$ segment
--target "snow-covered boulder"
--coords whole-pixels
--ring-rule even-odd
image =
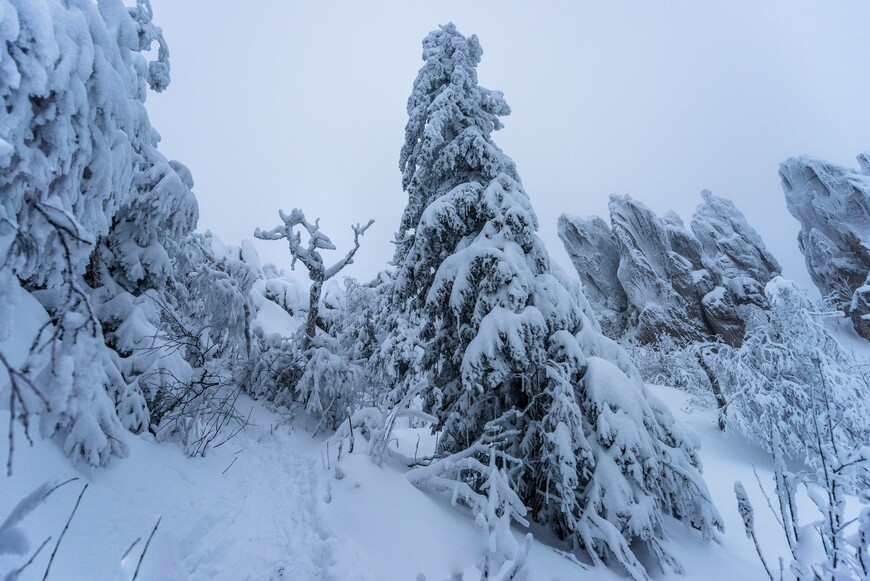
[[[867,292],[863,290],[870,268],[870,155],[862,154],[858,159],[864,173],[808,157],[791,158],[780,165],[780,174],[788,208],[802,226],[798,237],[800,248],[804,255],[809,274],[823,296],[829,297],[853,319],[857,331],[864,337],[870,339],[870,332],[863,316],[870,315],[870,307],[865,299]]]
[[[781,273],[781,268],[777,260],[766,248],[760,236],[755,229],[750,226],[743,215],[730,200],[715,196],[705,189],[701,194],[704,202],[696,208],[691,224],[692,231],[702,246],[704,254],[708,257],[710,269],[720,274],[722,278],[732,279],[742,277],[749,277],[761,283],[765,284]]]
[[[855,328],[859,335],[866,338],[870,338],[870,274],[864,285],[856,289],[852,295],[849,307],[849,315]]]
[[[777,260],[767,249],[757,231],[749,225],[744,216],[730,200],[718,197],[706,190],[701,193],[703,201],[695,211],[691,224],[692,231],[703,249],[703,261],[717,286],[703,298],[704,316],[715,333],[725,342],[733,346],[742,343],[747,317],[752,306],[764,308],[765,300],[763,290],[765,284],[781,273],[781,268]]]

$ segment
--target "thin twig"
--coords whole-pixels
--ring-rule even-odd
[[[136,580],[139,573],[140,568],[146,553],[153,538],[160,523],[163,517],[159,517],[146,542],[145,546],[137,564],[132,580],[132,581]]]
[[[43,581],[48,577],[51,566],[58,550],[60,544],[67,531],[72,520],[76,512],[82,498],[89,485],[87,482],[80,493],[72,511],[59,537],[51,554],[50,558],[43,576]]]
[[[56,485],[47,492],[46,493],[43,498],[47,498],[51,494],[60,488],[72,482],[79,480],[79,477],[73,477],[61,483]]]
[[[752,468],[757,482],[760,490],[765,498],[767,505],[780,526],[784,529],[785,528],[783,522],[780,517],[777,513],[773,506],[770,498],[765,489],[757,472],[754,464],[752,464]]]
[[[243,423],[239,426],[240,427],[222,441],[211,448],[215,449],[221,446],[234,437],[243,430],[249,425],[249,421],[253,408],[250,409],[248,415]]]
[[[349,444],[349,454],[353,453],[354,447],[354,437],[353,426],[350,407],[347,407],[346,411],[347,415],[347,419],[349,426],[350,431]]]
[[[138,537],[130,546],[125,552],[122,557],[121,561],[123,561],[129,554],[137,544],[141,541],[141,537]]]
[[[226,473],[236,461],[238,458],[238,456],[236,456],[232,461],[222,472],[222,474],[226,474]]]
[[[26,563],[19,568],[9,573],[6,577],[6,579],[17,579],[20,574],[29,566],[31,565],[34,560],[46,545],[51,541],[52,537],[50,536],[44,540],[38,548]]]

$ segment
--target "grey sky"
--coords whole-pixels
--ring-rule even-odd
[[[777,173],[778,163],[791,155],[806,154],[854,167],[856,153],[870,149],[870,2],[542,2],[468,1],[300,2],[281,0],[152,0],[157,22],[164,28],[171,51],[173,82],[165,94],[148,96],[151,119],[163,136],[162,152],[187,164],[193,172],[201,211],[200,230],[210,229],[228,244],[252,237],[255,226],[275,227],[279,208],[301,207],[311,219],[316,216],[343,253],[352,239],[349,224],[375,218],[349,274],[368,280],[393,256],[390,242],[405,203],[397,162],[406,116],[405,103],[420,62],[420,40],[438,24],[453,20],[464,34],[478,33],[485,52],[478,74],[482,85],[503,91],[514,112],[494,139],[513,158],[541,222],[541,234],[555,260],[569,267],[554,227],[559,213],[606,216],[609,193],[628,193],[660,213],[674,209],[688,222],[704,188],[734,201],[761,234],[790,277],[809,285],[796,242],[797,222],[787,213]],[[257,241],[262,260],[288,266],[285,245]]]

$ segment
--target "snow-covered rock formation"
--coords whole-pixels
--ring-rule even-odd
[[[829,298],[851,318],[857,332],[866,339],[870,339],[870,238],[870,153],[858,156],[861,171],[849,169],[808,157],[791,158],[780,165],[780,174],[788,208],[802,226],[798,238],[810,276],[824,297]]]
[[[610,216],[619,251],[618,278],[628,298],[631,309],[629,320],[632,334],[642,343],[652,343],[661,335],[671,336],[682,342],[699,339],[705,332],[701,311],[700,297],[696,289],[698,281],[704,280],[699,274],[703,266],[696,260],[695,264],[672,247],[672,240],[684,247],[684,251],[693,249],[686,241],[691,240],[679,220],[672,217],[668,223],[656,216],[649,208],[627,196],[614,196],[609,200]]]
[[[714,196],[708,191],[702,191],[703,202],[696,210],[691,223],[692,232],[701,245],[703,263],[716,287],[703,296],[704,316],[713,333],[729,345],[737,345],[742,342],[747,316],[752,307],[764,307],[766,303],[763,291],[766,284],[781,273],[781,266],[766,248],[761,238],[730,200]]]
[[[558,222],[559,234],[580,276],[586,297],[595,310],[604,333],[611,338],[620,336],[625,330],[625,313],[628,307],[628,298],[618,278],[619,258],[619,250],[617,240],[606,221],[596,216],[585,220],[578,218],[568,218],[564,216]]]
[[[680,344],[716,337],[732,346],[741,343],[749,308],[764,305],[763,286],[780,272],[779,264],[766,249],[760,237],[731,202],[703,191],[703,199],[692,219],[690,232],[674,212],[660,217],[644,205],[628,196],[612,196],[609,207],[612,231],[600,217],[584,219],[563,215],[559,220],[559,233],[602,324],[602,329],[613,338],[631,338],[642,344],[654,343],[666,335]]]

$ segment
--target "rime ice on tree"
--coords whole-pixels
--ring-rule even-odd
[[[596,560],[616,560],[637,580],[647,576],[629,545],[636,540],[646,544],[665,566],[678,567],[661,546],[661,522],[664,514],[679,518],[709,537],[722,525],[700,474],[696,442],[647,391],[624,351],[601,334],[589,317],[585,297],[552,266],[546,249],[537,235],[538,221],[511,160],[489,139],[492,131],[502,126],[497,117],[509,111],[500,93],[478,87],[475,69],[482,51],[476,37],[465,38],[449,23],[424,39],[424,61],[409,99],[409,120],[400,164],[410,201],[401,221],[387,344],[420,346],[420,350],[398,350],[384,363],[391,371],[396,391],[419,391],[438,420],[440,461],[410,476],[418,484],[453,482],[470,495],[483,495],[490,449],[499,450],[496,464],[533,519],[543,523]],[[470,456],[478,458],[478,470],[464,470]]]

